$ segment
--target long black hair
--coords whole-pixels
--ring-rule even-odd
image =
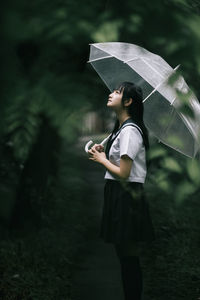
[[[143,140],[145,148],[148,149],[149,147],[148,131],[143,121],[143,110],[144,112],[143,105],[143,93],[141,88],[137,85],[133,83],[129,82],[122,82],[119,86],[114,89],[120,91],[120,94],[123,90],[122,104],[124,108],[125,99],[126,100],[130,100],[128,99],[132,98],[132,104],[127,107],[127,111],[134,123],[139,126],[142,131],[143,135]],[[119,120],[116,120],[113,131],[113,133],[117,131],[119,127]]]

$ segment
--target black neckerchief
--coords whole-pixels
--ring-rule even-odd
[[[143,136],[143,133],[140,127],[136,124],[135,124],[131,118],[128,119],[122,123],[122,124],[118,129],[116,132],[113,132],[108,141],[106,146],[105,153],[108,160],[109,158],[109,152],[112,145],[114,141],[124,127],[128,126],[132,126],[137,128]]]

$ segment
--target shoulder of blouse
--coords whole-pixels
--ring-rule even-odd
[[[122,128],[120,134],[122,133],[123,134],[128,134],[126,133],[137,135],[137,136],[142,138],[142,135],[139,129],[135,126],[131,125],[128,125]]]

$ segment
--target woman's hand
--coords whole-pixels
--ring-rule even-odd
[[[100,152],[103,152],[104,150],[104,146],[100,144],[94,144],[96,145],[92,146],[90,150],[96,150]]]
[[[103,164],[105,162],[106,158],[105,152],[100,152],[94,148],[96,146],[93,146],[88,152],[90,156],[89,159],[100,163]]]

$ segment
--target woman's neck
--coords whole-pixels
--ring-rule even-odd
[[[129,116],[126,111],[123,111],[119,114],[117,114],[117,117],[119,121],[119,125],[120,127],[123,123],[124,122],[128,119],[130,118],[130,114]]]

